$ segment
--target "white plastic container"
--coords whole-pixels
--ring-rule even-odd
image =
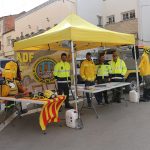
[[[138,103],[139,102],[139,98],[138,93],[134,90],[133,90],[129,92],[129,101],[131,102]]]
[[[0,103],[0,110],[3,111],[5,110],[5,103]]]
[[[71,110],[67,110],[66,113],[66,125],[71,128],[76,128],[77,125],[76,121],[78,118],[78,114],[76,110],[74,109],[69,109]]]

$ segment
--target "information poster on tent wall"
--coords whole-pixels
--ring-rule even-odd
[[[54,87],[54,79],[53,72],[55,64],[59,61],[60,61],[60,56],[62,52],[58,51],[43,50],[41,51],[17,51],[15,54],[16,59],[19,62],[22,76],[22,81],[25,87],[26,87],[31,91],[33,90],[33,86],[36,85],[43,85],[44,89],[50,88],[53,89]]]

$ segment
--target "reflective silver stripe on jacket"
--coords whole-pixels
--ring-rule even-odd
[[[53,72],[70,72],[70,70],[56,70]]]
[[[123,77],[113,77],[110,79],[123,79]]]
[[[67,81],[57,81],[57,83],[67,83],[72,81],[69,80]]]

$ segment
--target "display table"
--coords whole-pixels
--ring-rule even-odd
[[[91,86],[85,88],[85,85],[83,84],[78,84],[77,87],[77,91],[79,92],[83,92],[83,94],[86,93],[90,93],[91,95],[91,101],[92,107],[95,113],[97,118],[99,117],[98,112],[97,112],[95,107],[92,102],[93,100],[93,94],[100,92],[111,90],[117,90],[117,88],[122,87],[128,86],[132,83],[124,82],[110,82],[108,83],[102,84],[98,84]],[[125,96],[123,92],[123,90],[120,91],[122,95],[124,100],[125,100],[127,106],[127,102]],[[74,90],[74,85],[73,88]]]
[[[28,97],[20,98],[17,99],[13,97],[0,97],[0,100],[12,101],[17,102],[24,102],[37,104],[41,104],[43,105],[42,109],[40,113],[39,119],[39,123],[42,130],[45,131],[46,129],[47,124],[50,123],[55,122],[59,122],[60,120],[58,114],[60,108],[64,101],[65,101],[66,97],[61,95],[58,95],[56,98],[52,99],[45,99],[47,98],[39,99],[32,99]]]
[[[110,90],[115,89],[119,87],[124,87],[129,85],[132,83],[124,82],[111,82],[103,84],[98,84],[91,86],[90,86],[87,88],[86,89],[84,84],[78,84],[77,86],[77,90],[82,92],[93,93],[93,94],[96,93]]]

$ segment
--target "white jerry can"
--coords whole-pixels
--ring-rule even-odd
[[[67,110],[66,113],[66,125],[71,128],[76,128],[77,126],[78,112],[74,109],[69,109],[71,110]]]
[[[5,110],[5,103],[0,103],[0,110],[3,111]]]
[[[134,90],[133,90],[129,92],[129,101],[131,102],[138,103],[139,102],[139,98],[138,93]]]

